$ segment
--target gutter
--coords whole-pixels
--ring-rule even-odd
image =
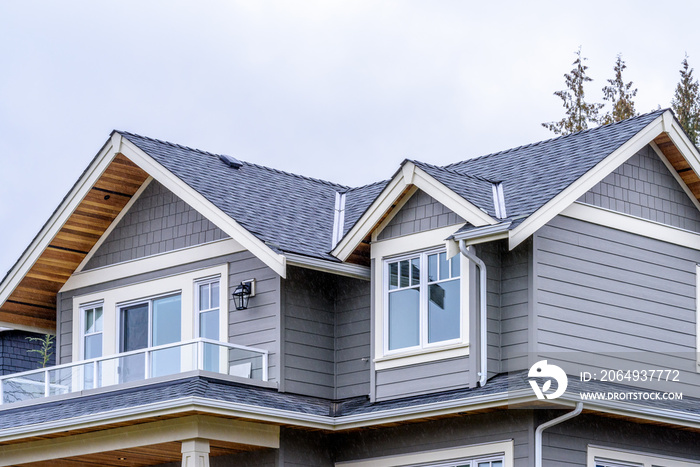
[[[480,336],[480,359],[479,384],[482,388],[486,383],[488,375],[487,364],[487,295],[486,291],[487,285],[487,280],[486,267],[483,261],[475,255],[467,248],[465,240],[461,239],[459,242],[459,248],[462,254],[471,261],[475,263],[479,269],[480,273],[480,316],[479,320]]]
[[[538,426],[535,432],[535,467],[542,467],[542,436],[544,430],[550,427],[561,423],[577,416],[583,411],[583,402],[577,402],[576,407],[573,411],[554,419],[544,423]]]
[[[512,221],[508,221],[497,224],[474,228],[463,232],[458,232],[447,238],[456,241],[467,240],[469,244],[476,243],[481,243],[502,238],[508,238],[508,233]]]

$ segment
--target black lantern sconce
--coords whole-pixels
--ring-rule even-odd
[[[249,301],[250,297],[255,296],[255,279],[249,279],[241,282],[235,289],[232,295],[233,300],[237,310],[244,310],[248,308]]]

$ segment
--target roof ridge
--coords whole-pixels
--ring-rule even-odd
[[[331,186],[347,190],[351,187],[348,186],[325,180],[288,172],[278,169],[246,161],[241,161],[243,164],[271,171],[282,174],[325,184]],[[131,132],[119,130],[113,130],[121,134],[133,136],[166,145],[210,156],[219,157],[221,154],[214,153],[207,151],[179,144],[133,133]]]
[[[665,108],[663,109],[659,109],[639,115],[623,120],[583,130],[565,135],[556,136],[552,138],[535,142],[522,145],[504,150],[483,155],[455,162],[442,166],[442,168],[447,168],[468,162],[479,160],[498,155],[507,154],[507,153],[548,143],[553,141],[580,135],[627,122],[649,116],[656,113],[663,113],[671,108]]]

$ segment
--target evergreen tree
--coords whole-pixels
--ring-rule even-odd
[[[604,100],[609,101],[612,107],[611,111],[602,116],[599,123],[603,125],[623,120],[638,115],[635,109],[633,99],[637,93],[637,88],[632,89],[633,81],[625,83],[622,78],[622,73],[626,67],[625,62],[621,59],[621,55],[618,55],[614,68],[615,78],[607,80],[610,85],[603,87]]]
[[[581,56],[581,47],[576,53],[577,58],[573,63],[574,67],[569,74],[564,75],[567,89],[553,93],[562,99],[566,115],[562,120],[556,122],[542,123],[543,126],[557,134],[565,135],[587,129],[589,122],[595,124],[598,120],[598,113],[603,104],[589,103],[585,102],[584,84],[593,80],[585,74],[588,67],[584,65],[585,58]]]
[[[676,88],[674,97],[671,104],[677,118],[693,143],[697,144],[700,133],[700,97],[698,81],[693,78],[693,69],[689,67],[687,53],[682,63],[682,68],[679,70],[681,78]]]

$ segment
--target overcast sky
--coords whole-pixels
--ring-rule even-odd
[[[0,276],[11,267],[115,128],[236,157],[251,162],[355,186],[390,177],[405,157],[443,164],[553,137],[540,123],[563,117],[561,101],[551,93],[564,87],[563,74],[571,70],[575,52],[581,45],[593,81],[586,90],[590,100],[599,100],[619,52],[628,64],[625,78],[638,86],[637,109],[642,112],[669,106],[685,52],[692,66],[700,66],[700,31],[694,18],[700,17],[700,2],[590,1],[566,4],[559,1],[341,1],[61,1],[1,0],[0,11]]]

